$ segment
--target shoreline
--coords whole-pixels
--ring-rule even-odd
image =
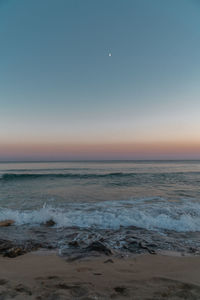
[[[55,249],[59,249],[60,256],[69,257],[74,257],[82,255],[83,257],[93,255],[94,252],[109,255],[116,254],[124,256],[138,254],[145,254],[149,253],[153,255],[157,255],[167,253],[168,256],[169,252],[184,256],[196,256],[200,255],[200,249],[199,232],[182,232],[166,231],[162,233],[157,231],[149,230],[133,226],[127,227],[121,227],[117,229],[80,228],[75,227],[57,228],[53,226],[56,223],[50,219],[47,223],[40,226],[29,227],[31,226],[17,226],[13,225],[0,227],[1,236],[0,241],[0,255],[11,257],[15,257],[30,252],[44,248],[48,250]],[[5,221],[1,223],[7,223]]]
[[[97,257],[89,257],[71,262],[53,252],[44,252],[40,250],[10,259],[5,257],[0,257],[0,293],[1,299],[35,299],[39,300],[80,299],[88,300],[97,299],[161,299],[199,299],[200,295],[200,256],[177,256],[157,255],[143,254],[132,257],[119,258],[114,256],[109,256],[101,255]]]

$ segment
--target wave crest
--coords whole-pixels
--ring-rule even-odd
[[[74,173],[49,173],[45,174],[37,173],[26,173],[22,174],[12,173],[6,173],[1,176],[1,179],[6,181],[18,179],[18,180],[22,179],[26,179],[45,178],[88,178],[95,178],[108,177],[112,177],[131,176],[135,174],[129,173],[123,173],[119,172],[117,173],[97,174],[93,173],[95,174],[90,173],[88,174],[85,173],[85,174],[78,173],[80,174]]]
[[[55,221],[57,227],[70,227],[75,226],[83,228],[95,227],[105,229],[116,229],[122,226],[126,227],[130,226],[134,226],[151,230],[173,230],[179,232],[200,231],[200,203],[188,200],[184,200],[176,203],[167,201],[161,198],[146,198],[144,199],[121,201],[108,201],[99,203],[69,204],[64,208],[57,208],[49,206],[45,206],[37,210],[28,210],[24,211],[5,209],[6,208],[0,210],[0,220],[13,219],[16,223],[16,225],[38,225],[51,219]]]
[[[200,175],[200,172],[188,172],[182,173],[184,172],[162,173],[146,173],[122,172],[100,173],[66,173],[62,172],[64,173],[7,173],[1,174],[0,180],[8,181],[11,180],[20,180],[40,178],[69,178],[74,179],[79,178],[77,179],[107,178],[111,178],[115,179],[120,178],[133,178],[133,179],[142,177],[146,179],[157,180],[182,180],[188,175]]]

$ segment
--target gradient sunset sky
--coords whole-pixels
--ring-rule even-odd
[[[90,159],[200,159],[200,0],[0,0],[0,160],[39,160]]]

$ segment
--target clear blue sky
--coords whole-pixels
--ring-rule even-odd
[[[200,1],[195,0],[48,0],[0,0],[0,159],[45,158],[112,158],[149,158],[158,156],[164,158],[177,157],[200,158],[200,64]],[[142,147],[146,149],[141,157],[138,153]],[[105,150],[97,151],[101,147]]]

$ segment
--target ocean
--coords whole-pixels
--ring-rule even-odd
[[[112,232],[117,244],[119,234],[115,236],[116,232],[120,232],[121,240],[128,228],[134,229],[134,233],[144,234],[146,239],[154,236],[168,238],[176,240],[180,238],[182,244],[194,247],[199,247],[200,218],[200,161],[83,161],[69,162],[12,162],[0,163],[0,221],[10,219],[15,222],[13,226],[0,229],[1,236],[7,236],[11,239],[18,239],[27,237],[41,240],[41,231],[46,241],[50,240],[63,245],[63,238],[69,230],[76,230],[77,234],[81,232],[92,232],[96,234],[101,232]],[[46,228],[44,224],[51,219],[54,223],[54,227]]]

